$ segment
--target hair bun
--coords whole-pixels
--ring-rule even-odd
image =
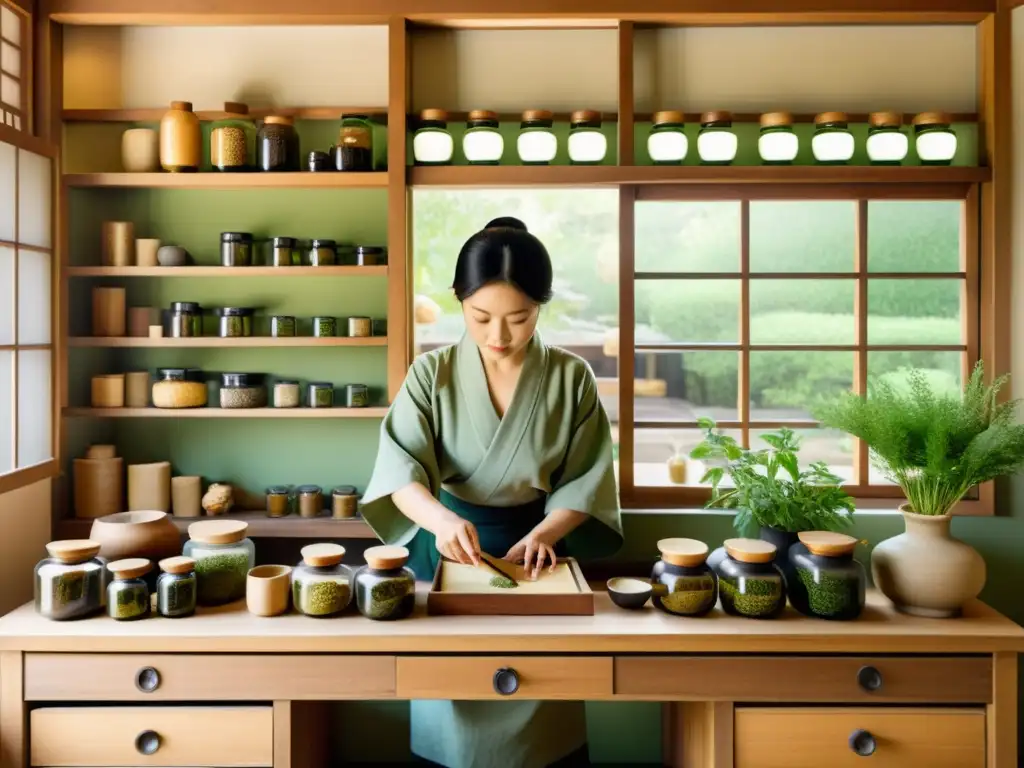
[[[505,228],[527,232],[529,228],[518,218],[507,216],[496,218],[488,222],[484,228],[486,230],[500,228]]]

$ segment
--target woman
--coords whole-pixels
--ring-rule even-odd
[[[459,343],[417,357],[383,423],[376,466],[363,500],[363,515],[383,541],[410,547],[410,565],[420,580],[432,580],[440,555],[461,563],[477,563],[482,552],[523,564],[533,579],[564,550],[579,557],[611,555],[621,545],[621,526],[613,467],[611,433],[592,372],[583,359],[543,343],[535,330],[541,308],[552,296],[552,266],[546,249],[517,219],[497,219],[467,241],[457,259],[453,288],[465,317],[466,333]],[[411,705],[413,753],[448,768],[534,768],[588,764],[583,702],[483,702],[415,701]]]

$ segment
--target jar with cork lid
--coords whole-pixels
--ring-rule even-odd
[[[861,614],[866,600],[866,574],[864,566],[853,557],[857,539],[845,534],[827,531],[799,532],[799,542],[790,547],[788,555],[794,577],[788,580],[790,602],[796,610],[805,615],[834,620],[853,620]]]
[[[53,620],[72,620],[92,615],[101,611],[106,604],[106,590],[109,578],[105,560],[98,556],[101,546],[99,542],[85,539],[52,541],[45,545],[48,557],[39,562],[34,568],[34,603],[36,612],[46,618]]]
[[[168,112],[162,117],[160,125],[160,165],[167,172],[195,172],[199,170],[202,161],[200,121],[192,110],[192,103],[184,101],[172,101]]]
[[[869,115],[869,126],[866,147],[867,154],[871,163],[877,165],[900,165],[907,155],[909,148],[909,140],[907,136],[902,130],[903,119],[901,114],[896,112],[874,112]]]
[[[547,165],[553,161],[557,153],[557,138],[553,129],[554,114],[547,110],[528,110],[523,112],[520,127],[520,132],[517,138],[517,152],[521,162],[525,165]]]
[[[648,154],[653,164],[658,165],[679,165],[684,161],[688,153],[688,139],[685,133],[684,112],[670,110],[654,112],[652,126],[647,143]]]
[[[160,560],[159,565],[161,572],[156,585],[158,614],[168,618],[179,618],[193,615],[196,608],[197,585],[194,559],[182,556],[177,556]]]
[[[260,171],[271,172],[291,172],[300,170],[300,146],[299,137],[291,117],[272,115],[266,117],[257,134],[257,166]]]
[[[210,137],[210,156],[211,164],[215,170],[228,172],[249,171],[255,166],[256,125],[250,117],[248,105],[228,101],[224,105],[225,116],[212,123]]]
[[[107,588],[107,612],[110,617],[117,620],[135,620],[147,617],[151,614],[151,602],[149,586],[143,577],[151,570],[151,562],[144,558],[130,558],[113,561],[106,566],[113,577]]]
[[[245,521],[225,520],[207,520],[193,523],[188,528],[189,540],[185,543],[183,554],[195,560],[195,570],[197,581],[197,604],[207,606],[222,605],[245,597],[247,572],[255,565],[255,549],[251,540],[246,537],[248,525]]]
[[[714,569],[718,578],[721,604],[725,613],[750,618],[773,618],[781,614],[786,604],[786,587],[782,572],[774,562],[778,550],[774,544],[758,539],[735,538],[726,540],[723,544],[724,556],[709,558],[715,562]]]
[[[570,162],[576,165],[597,165],[604,161],[608,145],[607,138],[601,130],[601,113],[593,110],[580,110],[572,113],[570,120],[570,129],[567,145]]]
[[[411,554],[406,547],[385,545],[367,548],[364,553],[366,565],[357,570],[353,580],[358,611],[364,616],[374,620],[395,620],[405,618],[412,614],[415,606],[415,578],[413,573],[406,565]]]
[[[697,149],[702,165],[730,165],[735,159],[738,148],[738,139],[733,126],[733,117],[731,112],[725,111],[712,111],[701,114],[701,126],[697,140]]]
[[[325,617],[339,614],[347,608],[352,599],[352,571],[341,562],[345,553],[344,547],[331,543],[309,544],[301,550],[302,560],[292,572],[292,598],[295,609],[306,616]]]
[[[497,113],[486,110],[472,110],[468,116],[466,130],[463,136],[463,153],[469,165],[499,165],[504,149],[504,141],[499,129],[499,119]]]
[[[793,127],[793,116],[787,112],[772,112],[762,114],[760,120],[760,127],[758,143],[758,149],[762,162],[767,165],[790,165],[796,158],[799,147],[799,141]]]
[[[708,547],[704,542],[686,538],[661,539],[657,544],[661,557],[652,570],[651,580],[654,587],[653,600],[654,605],[667,613],[685,616],[704,616],[715,606],[718,598],[718,581],[713,571],[707,564]]]
[[[843,112],[826,112],[818,114],[815,118],[815,130],[812,140],[812,150],[815,160],[820,164],[839,165],[848,163],[853,157],[855,145],[853,135],[848,126],[848,115]]]
[[[413,152],[414,160],[417,165],[446,165],[451,163],[454,149],[454,142],[451,134],[447,126],[448,116],[446,111],[439,109],[425,109],[420,113],[418,127],[413,136]]]
[[[950,165],[956,155],[958,142],[956,134],[952,127],[952,116],[942,112],[927,112],[916,115],[913,121],[915,136],[915,148],[922,165]]]

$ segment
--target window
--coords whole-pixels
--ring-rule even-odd
[[[0,124],[18,130],[27,129],[26,105],[27,101],[28,36],[26,23],[27,17],[20,8],[0,0]]]

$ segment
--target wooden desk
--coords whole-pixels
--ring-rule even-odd
[[[861,749],[874,738],[873,766],[943,768],[1017,768],[1017,653],[1024,650],[1024,630],[987,606],[974,602],[960,620],[932,620],[897,614],[880,594],[870,593],[864,618],[846,623],[805,619],[789,610],[780,620],[756,621],[729,617],[718,611],[703,619],[672,618],[649,607],[640,613],[620,611],[600,592],[593,617],[427,617],[421,603],[414,618],[394,623],[371,622],[356,615],[321,620],[295,615],[266,619],[249,615],[241,603],[178,620],[158,618],[120,623],[103,616],[65,624],[44,620],[27,604],[0,620],[0,766],[191,765],[306,767],[324,760],[326,709],[330,701],[428,698],[501,699],[492,682],[498,668],[516,670],[519,698],[663,701],[666,765],[706,768],[758,768],[862,765],[849,740],[859,730]]]

